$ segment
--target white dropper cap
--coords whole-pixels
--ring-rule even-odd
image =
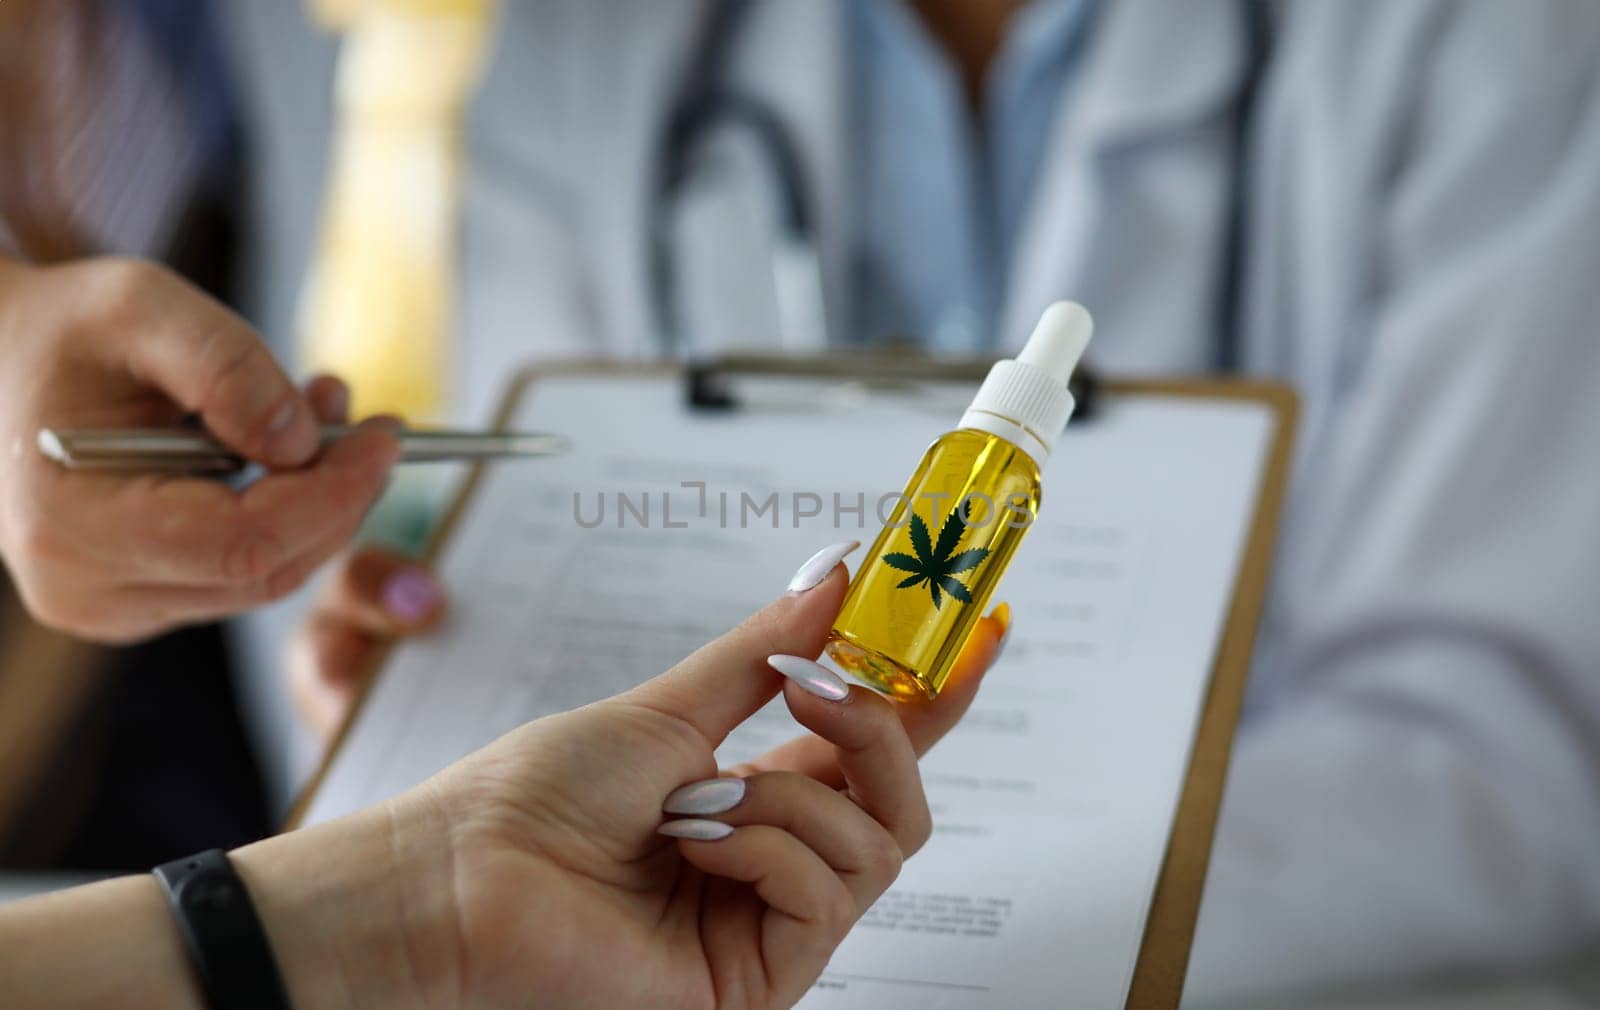
[[[1080,304],[1064,300],[1048,306],[1017,359],[996,362],[961,421],[960,427],[987,431],[1014,443],[1040,463],[1047,457],[1076,405],[1067,384],[1091,337],[1094,326],[1090,314]]]

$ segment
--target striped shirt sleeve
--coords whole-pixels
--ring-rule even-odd
[[[175,77],[127,6],[83,0],[47,0],[6,24],[6,48],[18,57],[0,77],[13,113],[12,142],[0,148],[0,220],[0,240],[15,251],[43,258],[110,253],[153,257],[163,251],[202,171],[199,146]]]

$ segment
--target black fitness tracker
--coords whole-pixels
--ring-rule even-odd
[[[153,871],[165,891],[207,1001],[214,1010],[292,1010],[267,937],[244,884],[223,851],[213,850],[161,865]]]

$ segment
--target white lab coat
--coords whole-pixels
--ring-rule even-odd
[[[1521,966],[1564,957],[1600,933],[1600,210],[1600,6],[1581,0],[1346,0],[1281,4],[1250,151],[1249,230],[1242,270],[1243,367],[1293,382],[1305,406],[1296,475],[1192,963],[1190,1005],[1235,1006],[1253,995]],[[653,142],[698,8],[685,0],[507,0],[495,61],[471,124],[458,383],[460,414],[481,419],[513,362],[549,354],[653,355],[643,235]],[[1228,110],[1246,62],[1234,3],[1106,0],[1081,72],[1060,111],[1002,310],[1001,344],[1015,345],[1045,302],[1071,295],[1094,309],[1098,365],[1113,371],[1187,372],[1209,366],[1231,175]],[[234,0],[244,90],[258,156],[254,309],[269,335],[286,336],[311,239],[325,156],[331,43],[314,40],[286,0]],[[759,6],[739,46],[737,78],[784,113],[818,196],[830,315],[840,311],[850,217],[841,18],[835,2],[776,0]],[[687,297],[707,349],[774,333],[769,178],[733,135],[723,163],[688,194],[679,214]]]

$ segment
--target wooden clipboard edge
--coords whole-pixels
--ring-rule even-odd
[[[1241,380],[1196,380],[1192,381],[1117,381],[1107,385],[1108,393],[1234,399],[1264,403],[1272,409],[1277,421],[1260,482],[1254,516],[1235,580],[1234,594],[1214,663],[1168,845],[1150,908],[1125,1007],[1129,1010],[1178,1010],[1180,1003],[1232,751],[1234,733],[1249,674],[1256,631],[1268,591],[1276,538],[1293,462],[1292,448],[1298,421],[1298,396],[1281,383]]]
[[[1288,386],[1272,382],[1225,379],[1107,381],[1107,393],[1253,401],[1268,404],[1277,418],[1272,443],[1263,471],[1250,532],[1237,574],[1234,594],[1200,720],[1166,853],[1151,904],[1126,1003],[1127,1010],[1178,1010],[1231,751],[1233,734],[1247,679],[1256,626],[1265,600],[1276,534],[1292,461],[1291,451],[1298,414],[1298,398]],[[674,364],[636,364],[580,359],[526,368],[515,375],[495,412],[495,426],[506,427],[527,390],[539,379],[565,375],[660,376],[681,372]],[[354,704],[289,813],[284,831],[300,825],[361,709],[392,646],[385,646],[371,657]],[[847,374],[835,355],[781,364],[768,356],[734,356],[723,361],[729,370],[771,374],[830,376],[862,373],[863,360],[854,358]],[[423,558],[433,562],[448,541],[482,481],[483,463],[473,465],[430,537]],[[932,379],[982,378],[986,363],[946,363],[917,374]]]

